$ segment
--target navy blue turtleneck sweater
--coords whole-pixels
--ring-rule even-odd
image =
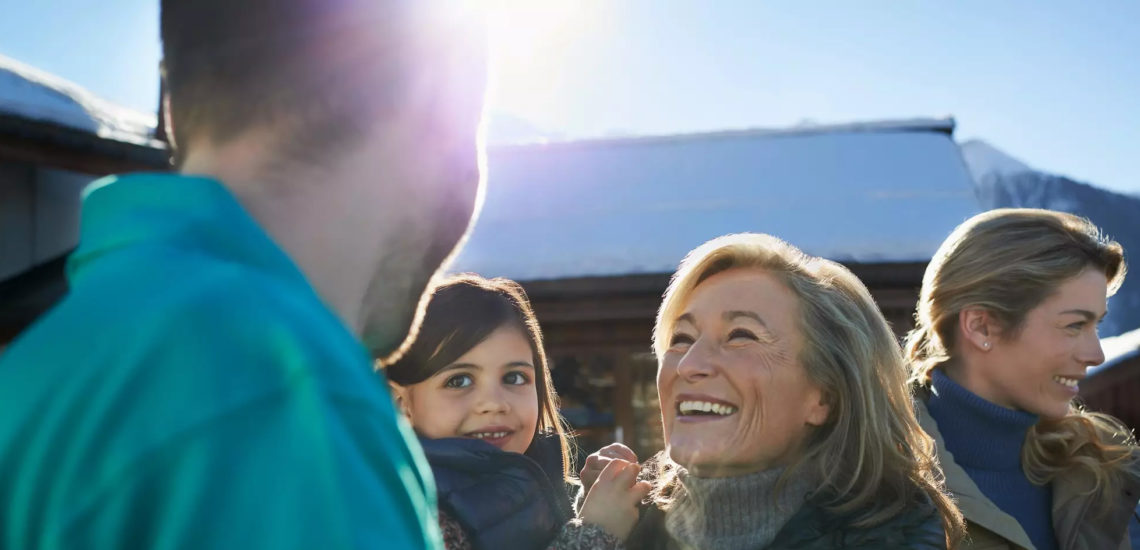
[[[1052,495],[1050,486],[1033,485],[1025,475],[1021,465],[1020,454],[1027,432],[1038,420],[1037,416],[1026,412],[1011,410],[989,402],[957,384],[937,368],[933,373],[933,391],[928,403],[929,413],[937,423],[947,449],[985,495],[999,508],[1017,520],[1038,550],[1056,550],[1058,546],[1052,526]]]

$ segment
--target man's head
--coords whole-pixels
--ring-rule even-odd
[[[177,163],[182,170],[214,175],[236,191],[243,202],[299,264],[328,301],[342,279],[368,279],[357,293],[365,301],[347,319],[380,354],[390,353],[414,326],[421,294],[466,232],[480,194],[482,153],[478,140],[485,83],[485,40],[481,18],[462,2],[423,0],[162,0],[161,29],[163,43],[166,120]],[[333,270],[331,284],[316,279],[312,270]],[[323,233],[321,237],[298,236],[293,226]],[[331,304],[346,316],[344,304]],[[295,223],[297,217],[320,218]]]
[[[446,9],[451,2],[398,0],[163,0],[161,17],[164,75],[168,96],[170,133],[179,159],[183,159],[197,147],[220,147],[254,130],[268,130],[279,139],[272,145],[283,161],[295,153],[305,160],[331,162],[350,142],[363,139],[411,102],[434,103],[440,112],[435,125],[477,122],[481,108],[483,59],[479,44],[472,44],[470,10]],[[426,89],[444,83],[463,86],[467,89]],[[468,65],[466,75],[452,75],[459,62]],[[425,132],[439,132],[444,128],[424,128]]]

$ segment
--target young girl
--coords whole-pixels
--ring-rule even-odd
[[[648,484],[636,481],[638,466],[620,460],[601,473],[581,511],[581,518],[574,520],[566,485],[571,479],[570,444],[559,415],[538,325],[522,287],[510,280],[461,275],[446,280],[435,290],[416,340],[403,357],[386,368],[397,403],[419,436],[437,483],[441,527],[448,550],[465,549],[618,548],[637,518],[637,503],[648,493]]]

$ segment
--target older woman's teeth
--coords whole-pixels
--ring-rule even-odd
[[[682,415],[697,414],[705,413],[724,416],[730,415],[736,412],[737,408],[733,406],[701,401],[684,401],[679,404],[678,409]]]
[[[1077,387],[1079,383],[1079,380],[1074,378],[1064,377],[1057,375],[1053,376],[1053,380],[1061,384],[1065,385],[1069,387]]]
[[[497,439],[502,438],[507,436],[509,432],[479,432],[475,433],[471,433],[471,437],[482,439]]]

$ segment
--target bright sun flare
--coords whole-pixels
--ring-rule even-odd
[[[578,38],[588,18],[587,13],[595,2],[591,0],[485,0],[483,5],[487,8],[490,39],[492,82],[490,101],[492,110],[510,113],[533,119],[548,120],[554,116],[560,102],[552,91],[562,77],[560,67],[568,49],[566,45]]]

